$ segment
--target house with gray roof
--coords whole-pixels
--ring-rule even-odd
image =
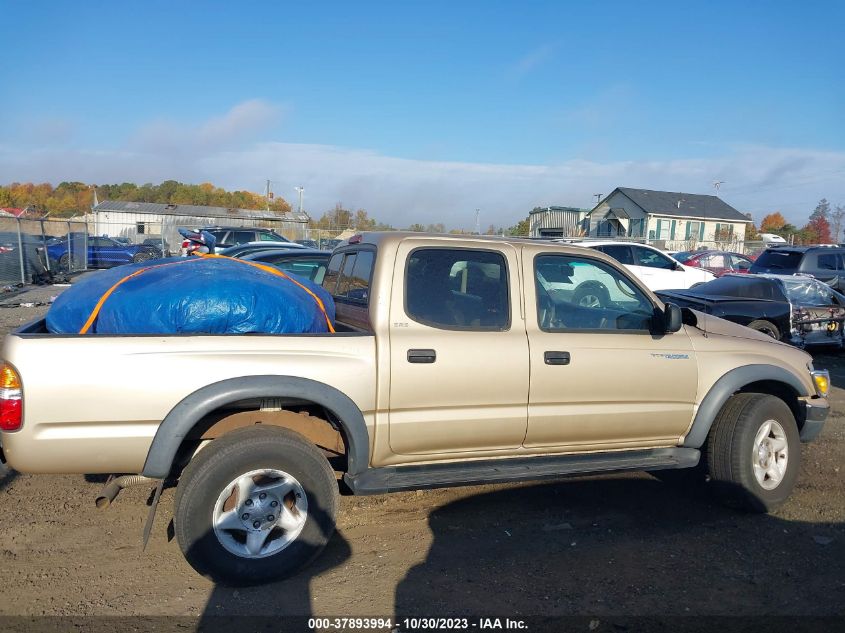
[[[659,241],[665,244],[683,248],[697,242],[735,242],[744,241],[747,226],[752,220],[716,196],[618,187],[585,215],[585,229],[589,237],[613,237],[636,238],[652,241]]]

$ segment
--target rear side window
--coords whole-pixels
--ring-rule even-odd
[[[254,231],[233,231],[230,235],[230,241],[236,244],[240,244],[249,242],[254,241],[255,233]]]
[[[323,278],[322,286],[338,300],[367,305],[369,297],[369,288],[371,281],[375,253],[371,250],[362,250],[333,254]]]
[[[631,253],[631,247],[627,245],[607,245],[595,247],[596,249],[612,257],[622,264],[633,265],[634,263],[633,257]]]
[[[704,296],[723,296],[743,298],[784,301],[784,297],[776,283],[769,279],[735,275],[721,277],[688,291],[692,294],[698,294]]]
[[[803,253],[799,251],[786,251],[776,248],[770,248],[761,253],[755,261],[752,267],[752,272],[757,272],[761,270],[768,270],[772,272],[794,270],[798,269],[802,259]]]
[[[817,256],[817,268],[823,270],[842,270],[842,263],[840,255],[837,253],[824,253]]]
[[[257,241],[275,241],[273,242],[285,241],[281,237],[269,232],[261,232],[258,234],[259,240]]]
[[[510,325],[508,274],[505,259],[501,253],[491,251],[464,249],[421,248],[412,252],[408,259],[405,278],[405,310],[409,317],[418,322],[443,329],[461,329],[483,331],[506,331]]]
[[[635,264],[641,266],[670,270],[674,269],[675,265],[673,261],[664,255],[656,251],[638,246],[633,246]]]

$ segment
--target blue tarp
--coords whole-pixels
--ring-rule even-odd
[[[119,286],[105,302],[90,333],[107,334],[162,334],[305,333],[329,331],[326,320],[315,299],[302,288],[290,281],[241,262],[229,259],[192,257],[163,259],[121,266],[97,273],[75,283],[56,299],[46,317],[48,330],[55,333],[78,333],[105,292],[122,278],[143,268],[151,268]],[[335,315],[333,300],[327,292],[307,279],[290,275],[320,297],[333,324]]]

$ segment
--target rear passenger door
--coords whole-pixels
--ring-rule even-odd
[[[490,248],[433,246],[431,240],[410,240],[400,243],[393,275],[394,282],[390,305],[390,353],[389,446],[395,454],[430,456],[493,451],[510,452],[520,447],[526,433],[529,372],[528,347],[521,310],[518,257],[515,247],[503,244]]]

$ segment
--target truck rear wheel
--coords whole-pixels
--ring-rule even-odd
[[[298,434],[285,428],[256,426],[230,432],[200,451],[182,472],[175,499],[174,524],[176,536],[185,558],[194,569],[220,584],[239,585],[259,584],[291,575],[316,557],[334,532],[337,502],[337,483],[333,472],[324,456],[314,445]]]
[[[800,439],[793,413],[783,401],[773,396],[763,394],[743,393],[732,396],[717,416],[707,442],[707,459],[710,477],[716,491],[728,505],[755,512],[767,512],[781,505],[793,490],[800,467]]]

